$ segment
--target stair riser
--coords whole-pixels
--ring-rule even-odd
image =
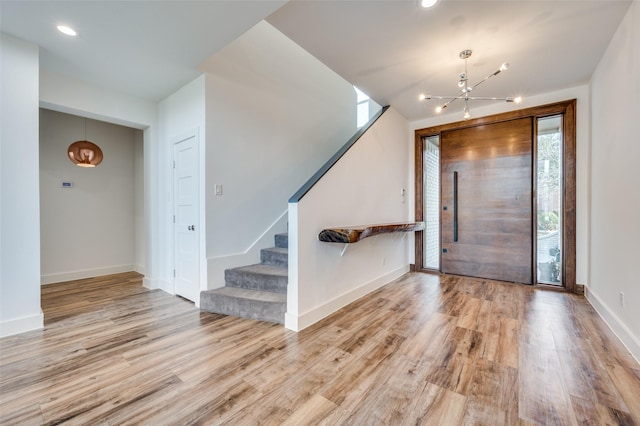
[[[200,296],[200,308],[204,311],[245,318],[284,324],[284,318],[286,310],[286,296],[275,296],[274,292],[280,295],[286,295],[288,279],[287,275],[288,261],[288,253],[284,249],[288,249],[288,234],[276,234],[275,239],[276,248],[265,249],[261,250],[261,264],[238,268],[229,269],[225,271],[225,288],[202,292]]]
[[[276,234],[275,237],[275,243],[276,247],[283,248],[288,248],[288,234]]]
[[[230,296],[218,294],[214,297],[205,293],[201,293],[201,300],[200,309],[204,311],[229,315],[250,319],[279,323],[284,325],[284,318],[286,310],[286,303],[270,302],[242,299]]]
[[[289,267],[288,266],[288,253],[283,253],[271,251],[267,249],[263,249],[261,252],[261,262],[267,264],[278,266],[285,268]]]
[[[234,287],[255,290],[268,291],[286,294],[287,290],[288,277],[284,276],[277,276],[239,271],[230,269],[225,271],[225,285],[229,287]]]

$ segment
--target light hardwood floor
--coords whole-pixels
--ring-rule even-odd
[[[118,424],[181,425],[191,424],[384,425],[425,424],[443,425],[474,424],[497,425],[640,424],[640,367],[582,297],[492,281],[411,273],[359,300],[316,325],[297,334],[277,325],[200,312],[188,301],[142,287],[140,277],[134,273],[44,286],[42,292],[45,329],[0,339],[0,424],[60,424],[114,425]]]

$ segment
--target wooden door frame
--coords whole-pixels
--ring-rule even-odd
[[[440,136],[442,132],[502,122],[522,118],[531,117],[533,121],[533,133],[532,137],[534,154],[537,147],[537,119],[557,115],[563,115],[563,178],[562,201],[563,212],[562,247],[562,279],[563,287],[566,291],[575,292],[579,289],[576,284],[576,99],[524,109],[474,119],[415,130],[415,174],[414,178],[415,190],[415,221],[424,221],[423,205],[424,201],[423,174],[423,142],[425,137],[432,136]],[[424,231],[415,232],[415,271],[434,272],[434,270],[424,268],[423,247]],[[534,160],[532,166],[533,211],[534,217],[533,227],[535,227],[536,201],[537,187],[536,189],[537,164]],[[533,268],[534,276],[534,285],[555,288],[559,287],[537,284],[536,268]],[[532,251],[536,253],[536,238],[532,238],[533,244]]]

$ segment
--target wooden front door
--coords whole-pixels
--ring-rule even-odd
[[[446,273],[531,284],[533,279],[532,268],[532,117],[443,132],[441,136],[441,204],[442,208],[441,225],[441,271]]]

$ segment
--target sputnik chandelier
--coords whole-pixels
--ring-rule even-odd
[[[472,50],[464,50],[460,52],[459,57],[465,61],[465,71],[459,75],[458,86],[462,92],[457,96],[438,96],[421,94],[419,97],[420,101],[435,99],[448,101],[442,105],[435,108],[435,112],[439,113],[446,108],[453,102],[458,99],[463,99],[465,103],[463,116],[465,120],[471,117],[468,104],[469,100],[484,100],[489,101],[500,100],[508,102],[519,103],[523,100],[521,97],[479,97],[470,96],[470,93],[481,84],[509,68],[509,63],[503,63],[497,70],[474,85],[469,85],[468,79],[467,60],[472,55]]]

